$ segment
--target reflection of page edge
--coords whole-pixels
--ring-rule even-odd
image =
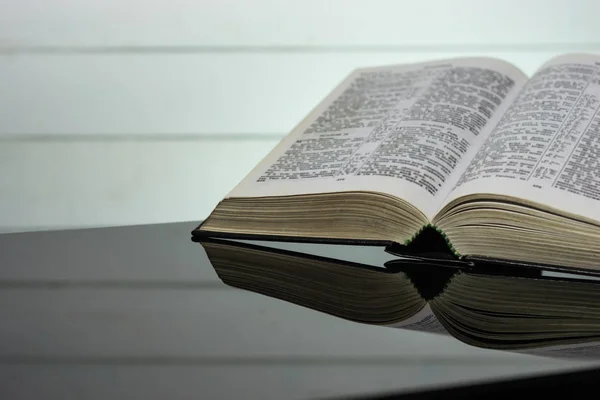
[[[406,319],[406,313],[412,315],[422,308],[425,301],[405,274],[374,267],[289,251],[262,247],[245,243],[235,243],[218,239],[208,239],[199,242],[206,250],[208,258],[221,280],[227,285],[281,300],[348,320],[365,324],[385,326]],[[311,279],[330,288],[323,293],[330,299],[325,301],[318,295],[306,295],[314,289]],[[381,312],[371,313],[374,302],[382,306]],[[390,314],[390,307],[394,304],[404,306]],[[335,291],[341,288],[340,293],[355,293],[348,299]],[[290,280],[280,279],[284,275],[295,277]],[[398,302],[389,303],[391,299],[402,299]],[[352,268],[355,273],[347,274]],[[340,302],[347,305],[340,308]],[[392,282],[402,282],[400,286]],[[343,282],[350,283],[347,287]],[[392,318],[392,314],[399,314]]]
[[[426,267],[419,269],[419,265],[414,265],[412,270],[420,280],[415,278],[414,274],[406,271],[406,276],[412,281],[414,288],[418,290],[421,298],[428,303],[412,316],[391,324],[371,322],[364,320],[354,319],[347,315],[336,314],[321,308],[299,303],[293,300],[282,297],[280,299],[286,301],[322,312],[335,315],[342,318],[365,324],[371,324],[415,330],[439,333],[448,333],[461,341],[476,347],[527,353],[563,357],[563,355],[579,358],[585,353],[594,350],[594,354],[599,354],[597,343],[581,342],[574,340],[576,344],[568,344],[564,350],[565,344],[548,343],[548,345],[539,346],[534,343],[525,346],[519,345],[515,348],[514,343],[505,347],[492,343],[484,343],[479,339],[468,340],[465,336],[465,332],[457,331],[445,321],[445,313],[436,307],[438,294],[445,291],[446,285],[450,282],[452,269],[446,268],[436,272]],[[402,270],[385,270],[358,264],[354,264],[322,257],[314,256],[296,252],[259,246],[253,244],[234,242],[217,239],[208,239],[203,242],[218,243],[226,247],[252,249],[273,254],[283,254],[296,259],[319,259],[330,264],[349,267],[356,266],[360,269],[378,271],[382,273],[398,273]],[[236,286],[240,288],[257,292],[255,289]],[[274,295],[258,291],[258,293],[272,297]],[[423,290],[430,290],[429,294],[424,293]],[[443,271],[451,275],[445,277]],[[554,346],[559,346],[558,350]]]

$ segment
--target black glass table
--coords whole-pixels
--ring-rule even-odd
[[[460,384],[474,384],[486,381],[576,370],[593,366],[599,363],[538,357],[472,347],[448,336],[356,323],[291,303],[226,285],[218,278],[202,247],[190,240],[190,232],[199,223],[193,222],[9,234],[0,236],[0,397],[9,399],[76,398],[96,399],[117,398],[137,399],[264,398],[283,399],[330,398],[416,390]],[[369,258],[364,250],[363,258],[380,262],[378,258]]]

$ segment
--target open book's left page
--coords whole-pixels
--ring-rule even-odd
[[[499,60],[486,58],[462,58],[435,62],[356,70],[346,79],[320,104],[230,193],[227,197],[256,197],[351,191],[372,191],[385,193],[401,198],[415,206],[429,218],[439,207],[454,179],[458,179],[465,160],[472,156],[525,81],[526,76],[511,64]]]

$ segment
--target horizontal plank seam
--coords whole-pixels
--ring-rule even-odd
[[[176,223],[189,223],[190,231],[202,222],[202,218],[197,220],[183,219],[164,221],[144,222],[128,223],[124,224],[120,223],[114,223],[70,224],[66,225],[48,224],[41,225],[37,224],[15,225],[0,226],[0,234],[13,235],[18,235],[29,234],[33,232],[42,232],[63,231],[67,230],[72,231],[108,228],[125,227],[137,227],[164,225]]]
[[[259,133],[251,132],[229,133],[162,133],[158,134],[138,133],[90,133],[70,134],[51,132],[46,133],[38,133],[6,134],[0,133],[0,142],[99,142],[124,141],[147,142],[160,141],[158,142],[183,141],[238,141],[242,140],[259,141],[268,141],[279,140],[284,137],[287,133]]]
[[[232,53],[334,53],[393,52],[489,52],[496,51],[500,52],[563,51],[573,52],[591,50],[600,50],[600,42],[578,42],[566,43],[512,43],[428,44],[383,45],[379,44],[361,45],[131,45],[109,46],[94,45],[84,46],[49,45],[39,46],[0,46],[0,54],[46,54],[50,55],[57,54],[71,55],[84,54],[159,54]]]
[[[53,365],[165,365],[217,366],[222,365],[250,366],[263,365],[291,365],[295,366],[342,365],[370,366],[383,365],[403,365],[412,366],[433,363],[437,365],[464,365],[473,364],[478,365],[487,364],[491,362],[495,365],[516,365],[520,364],[531,365],[548,365],[548,359],[515,360],[514,358],[459,356],[445,356],[447,357],[418,355],[412,356],[275,356],[174,356],[167,355],[145,356],[95,356],[23,355],[15,354],[13,355],[0,355],[0,364],[17,365],[22,364],[29,365],[34,364]]]
[[[34,279],[17,279],[19,278],[5,279],[0,277],[0,290],[71,290],[75,289],[128,290],[192,290],[207,289],[214,290],[231,289],[231,287],[225,285],[216,277],[211,280],[192,281],[146,280],[128,280],[124,279],[114,280],[96,280],[50,279],[46,278]]]

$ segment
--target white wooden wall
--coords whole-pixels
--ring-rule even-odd
[[[68,227],[116,225],[203,219],[214,206],[296,123],[352,69],[358,66],[409,62],[458,56],[483,55],[505,58],[530,74],[549,57],[566,52],[600,52],[600,2],[593,0],[411,0],[301,0],[213,0],[109,0],[94,2],[75,0],[0,0],[0,232]]]

